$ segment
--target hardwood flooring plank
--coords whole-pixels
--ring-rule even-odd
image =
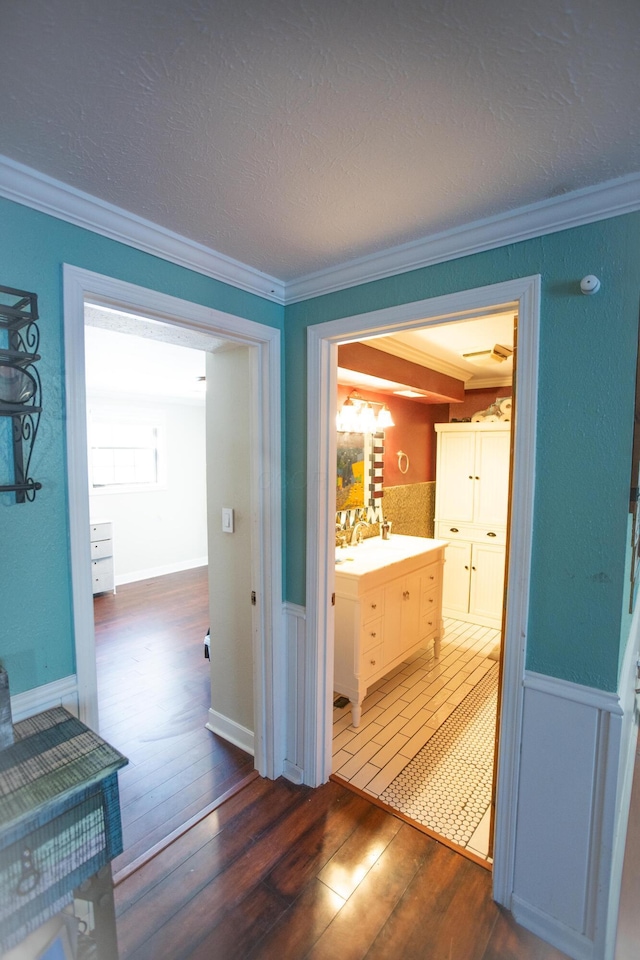
[[[411,826],[403,825],[355,889],[351,896],[309,952],[307,960],[333,960],[338,956],[343,960],[361,960],[387,920],[420,866],[432,849],[433,841],[422,835],[417,835]]]
[[[285,913],[281,915],[268,932],[247,955],[247,960],[287,960],[287,958],[304,958],[334,918],[346,901],[317,879],[312,879]]]
[[[499,907],[498,914],[489,942],[483,956],[483,960],[520,960],[525,957],[529,960],[567,960],[566,955],[517,924],[509,913]],[[638,946],[636,942],[634,956],[638,955]]]
[[[458,889],[465,891],[471,872],[476,870],[486,877],[485,897],[491,904],[491,877],[487,872],[433,840],[432,856],[426,857],[408,886],[398,904],[366,954],[367,960],[385,960],[396,956],[408,960],[467,960],[483,955],[476,952],[465,954],[458,949],[455,926],[463,926],[473,922],[464,905],[459,903],[459,914],[451,911]],[[483,952],[489,934],[480,945]],[[452,952],[455,945],[457,952]]]
[[[401,821],[385,811],[372,805],[358,826],[326,864],[318,873],[318,878],[344,899],[348,899],[366,874],[378,859],[402,826]]]
[[[147,872],[147,889],[143,897],[138,899],[138,909],[125,911],[118,919],[118,934],[123,956],[132,955],[159,931],[171,925],[171,921],[193,903],[204,888],[215,893],[220,885],[217,881],[231,872],[236,863],[259,846],[263,836],[269,836],[272,829],[277,829],[291,809],[297,809],[306,799],[306,793],[296,793],[283,784],[279,790],[270,794],[268,803],[255,803],[225,823],[223,828],[215,831],[210,839],[169,871],[165,857],[158,858],[163,876],[153,875],[151,868]],[[230,884],[223,884],[226,888],[220,898],[226,906],[233,905],[239,894]],[[180,951],[180,921],[171,926],[177,933],[172,942],[177,957]],[[208,933],[216,918],[212,912],[211,921],[195,937],[192,946]],[[158,949],[162,948],[163,937],[159,936],[155,944]],[[248,881],[241,888],[244,895],[251,885]],[[127,897],[128,880],[121,885]],[[146,916],[144,922],[139,921],[141,908]],[[246,881],[252,875],[248,870]],[[152,951],[148,956],[155,957]]]
[[[344,795],[339,795],[323,821],[314,823],[299,840],[294,847],[287,852],[270,873],[266,881],[281,897],[289,903],[296,899],[307,883],[311,881],[343,844],[366,819],[371,806],[368,802],[354,793],[344,791]]]
[[[255,942],[261,939],[264,933],[270,929],[287,908],[287,904],[270,888],[261,882],[238,904],[230,910],[208,935],[184,957],[191,960],[246,960],[249,951]]]
[[[269,808],[273,803],[274,783],[259,777],[241,792],[226,802],[216,811],[197,824],[154,859],[146,864],[115,888],[116,914],[120,916],[130,909],[143,897],[149,894],[177,868],[224,830],[229,823],[235,820],[236,827],[252,837],[259,835],[260,829],[259,819],[252,820],[254,814],[258,812],[265,797]],[[276,790],[276,804],[278,799]]]
[[[189,953],[220,921],[225,912],[235,907],[249,892],[252,888],[263,880],[283,855],[285,848],[297,842],[313,819],[324,817],[341,788],[330,783],[313,790],[299,788],[298,803],[282,817],[254,843],[247,846],[241,854],[176,912],[167,916],[166,910],[156,911],[156,900],[149,904],[149,910],[156,914],[144,933],[144,941],[140,942],[140,927],[136,936],[138,944],[132,952],[125,940],[122,960],[159,960],[164,957],[170,960]],[[173,895],[180,895],[181,891],[172,890]]]

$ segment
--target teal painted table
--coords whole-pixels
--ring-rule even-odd
[[[56,707],[14,725],[14,743],[0,751],[0,950],[7,950],[72,901],[75,893],[93,902],[99,958],[118,958],[110,861],[122,851],[122,839],[117,772],[128,760],[62,707]]]

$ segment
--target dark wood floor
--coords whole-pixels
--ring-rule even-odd
[[[199,568],[118,587],[117,594],[103,594],[94,599],[100,728],[101,735],[130,759],[119,775],[125,851],[113,864],[116,874],[244,778],[253,768],[253,758],[205,729],[210,705],[209,662],[204,659],[203,642],[209,620],[207,567]]]
[[[491,873],[333,781],[316,790],[279,780],[271,782],[258,777],[170,843],[140,868],[129,872],[124,865],[225,790],[243,780],[252,767],[251,758],[203,729],[209,704],[208,667],[202,656],[202,639],[207,625],[206,582],[201,570],[120,588],[117,597],[105,596],[96,600],[101,707],[105,736],[133,759],[120,775],[127,853],[116,861],[116,902],[121,960],[271,960],[335,960],[561,960],[565,956],[514,923],[511,917],[491,900]],[[640,760],[634,788],[623,891],[617,960],[637,959],[640,939],[638,859],[640,855]],[[193,597],[185,602],[185,585],[192,584]],[[138,601],[148,600],[146,615]],[[186,695],[175,700],[177,687]]]
[[[335,782],[314,790],[280,780],[271,782],[258,778],[116,888],[116,899],[121,960],[257,960],[261,958],[331,960],[496,960],[559,960],[565,956],[515,924],[491,899],[491,873]]]

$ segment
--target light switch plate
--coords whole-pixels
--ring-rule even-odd
[[[226,533],[234,533],[234,512],[233,508],[223,507],[222,510],[222,531]]]

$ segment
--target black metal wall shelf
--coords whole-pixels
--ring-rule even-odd
[[[0,417],[10,417],[12,422],[11,437],[13,460],[14,483],[0,485],[0,492],[14,492],[16,503],[32,501],[42,484],[29,477],[31,457],[39,426],[41,411],[41,380],[35,364],[40,359],[37,296],[36,294],[0,285],[0,337],[4,336],[6,345],[0,347]]]

